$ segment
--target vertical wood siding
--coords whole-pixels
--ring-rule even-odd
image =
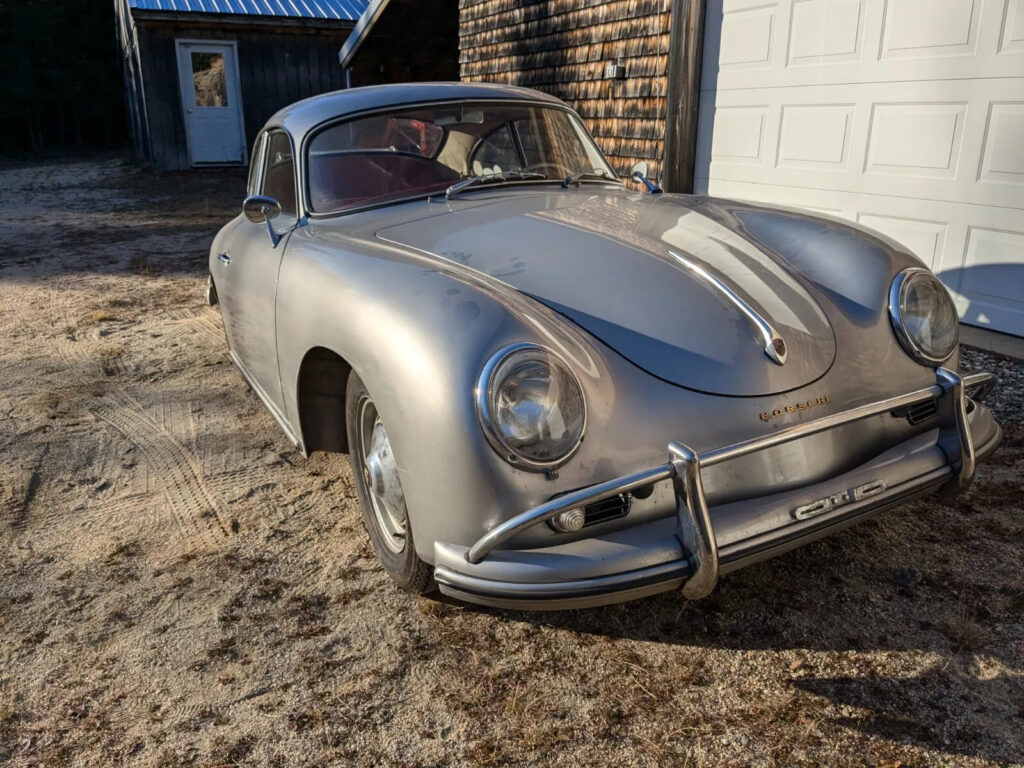
[[[256,134],[267,120],[279,109],[303,98],[344,88],[344,73],[337,59],[337,52],[350,31],[349,27],[324,30],[265,29],[200,27],[161,23],[137,26],[148,123],[149,160],[160,170],[180,170],[190,166],[179,87],[175,39],[223,40],[236,42],[244,124],[248,156]]]
[[[652,177],[660,177],[667,97],[671,0],[460,0],[459,62],[462,80],[497,82],[525,86],[550,93],[569,103],[583,118],[597,142],[620,174],[625,176],[634,161],[647,160]],[[625,80],[607,79],[606,66],[621,57],[628,73]]]
[[[115,0],[115,20],[124,81],[125,104],[133,150],[136,156],[147,161],[151,161],[141,75],[141,67],[136,35],[127,0]]]

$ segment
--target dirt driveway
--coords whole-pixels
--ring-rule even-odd
[[[675,594],[600,610],[534,615],[489,611],[400,594],[383,577],[366,542],[345,457],[298,455],[227,362],[219,314],[203,304],[206,250],[216,228],[237,210],[245,180],[235,171],[153,176],[116,161],[0,168],[0,764],[15,766],[442,765],[871,765],[995,765],[1024,760],[1024,372],[1018,363],[970,352],[966,366],[996,370],[1004,385],[992,401],[1008,439],[965,498],[918,503],[793,554],[728,577],[711,599],[691,605]]]

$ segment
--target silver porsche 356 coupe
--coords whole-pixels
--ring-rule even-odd
[[[539,608],[591,606],[678,588],[690,599],[708,595],[722,574],[797,546],[926,493],[961,491],[1002,434],[981,400],[993,383],[990,374],[958,375],[958,318],[946,289],[904,246],[859,226],[798,211],[699,196],[664,194],[636,168],[643,192],[622,185],[574,112],[555,98],[522,88],[444,83],[361,88],[315,97],[281,110],[257,137],[243,211],[217,234],[210,253],[209,300],[220,304],[232,360],[300,450],[349,453],[369,535],[385,571],[402,587],[497,606]]]

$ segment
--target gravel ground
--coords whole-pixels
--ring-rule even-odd
[[[486,610],[399,594],[379,571],[363,530],[345,457],[301,458],[227,363],[219,315],[202,302],[206,251],[214,230],[236,210],[245,182],[237,171],[154,176],[115,160],[0,168],[0,576],[0,764],[15,766],[483,765],[878,766],[1001,765],[1024,762],[1024,367],[1001,357],[965,350],[964,367],[996,371],[1001,385],[989,400],[1007,437],[967,494],[953,501],[924,500],[788,555],[729,576],[711,598],[694,605],[675,593],[604,609],[536,615]]]

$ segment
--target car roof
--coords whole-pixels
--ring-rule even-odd
[[[278,111],[263,128],[284,127],[299,145],[307,132],[325,121],[364,111],[404,105],[454,100],[514,100],[550,102],[554,105],[565,106],[560,100],[548,94],[520,87],[488,83],[458,82],[429,82],[379,85],[355,88],[322,94],[292,104]]]

